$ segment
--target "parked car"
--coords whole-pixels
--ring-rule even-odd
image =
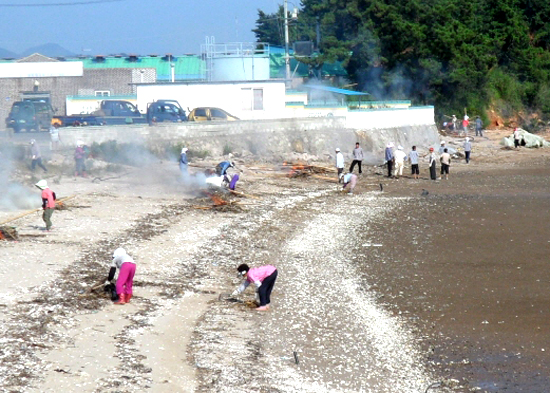
[[[206,121],[219,120],[232,121],[239,120],[239,118],[231,115],[225,111],[219,108],[211,107],[199,107],[194,109],[189,113],[188,118],[189,121]]]
[[[159,100],[148,104],[147,111],[147,120],[150,125],[161,122],[182,122],[187,121],[187,117],[184,111],[176,100]]]
[[[29,100],[25,100],[23,101],[18,101],[13,103],[11,110],[6,120],[6,127],[11,128],[17,133],[23,130],[29,131],[34,130],[38,131],[43,130],[49,130],[52,117],[54,113],[53,109],[48,102]]]

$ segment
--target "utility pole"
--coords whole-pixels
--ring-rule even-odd
[[[284,24],[285,46],[285,84],[286,88],[290,88],[291,83],[290,76],[290,68],[289,45],[289,41],[288,18],[288,0],[284,0]]]

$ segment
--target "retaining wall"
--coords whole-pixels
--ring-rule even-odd
[[[81,141],[89,145],[95,142],[99,143],[114,140],[120,143],[143,143],[153,148],[165,146],[169,144],[184,144],[193,150],[207,150],[212,155],[222,155],[224,149],[245,155],[251,153],[267,159],[283,159],[293,152],[302,153],[328,158],[332,157],[335,148],[340,147],[348,161],[356,141],[361,144],[366,154],[366,163],[380,163],[386,143],[392,141],[396,146],[401,143],[408,151],[413,144],[419,146],[419,150],[438,143],[438,135],[433,116],[433,107],[421,107],[423,108],[362,111],[351,112],[345,117],[296,118],[272,120],[255,120],[232,122],[161,124],[156,126],[138,125],[69,128],[60,130],[65,144]]]

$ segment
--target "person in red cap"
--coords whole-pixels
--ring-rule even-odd
[[[437,179],[436,170],[436,165],[437,157],[433,147],[430,147],[429,151],[430,151],[429,155],[428,156],[430,172],[430,178],[435,181]]]

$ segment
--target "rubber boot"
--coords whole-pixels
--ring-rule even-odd
[[[130,301],[133,295],[131,294],[126,294],[126,303],[130,303]]]
[[[119,299],[118,301],[113,303],[113,304],[118,305],[124,305],[126,302],[126,294],[122,293],[120,294],[119,295]]]

